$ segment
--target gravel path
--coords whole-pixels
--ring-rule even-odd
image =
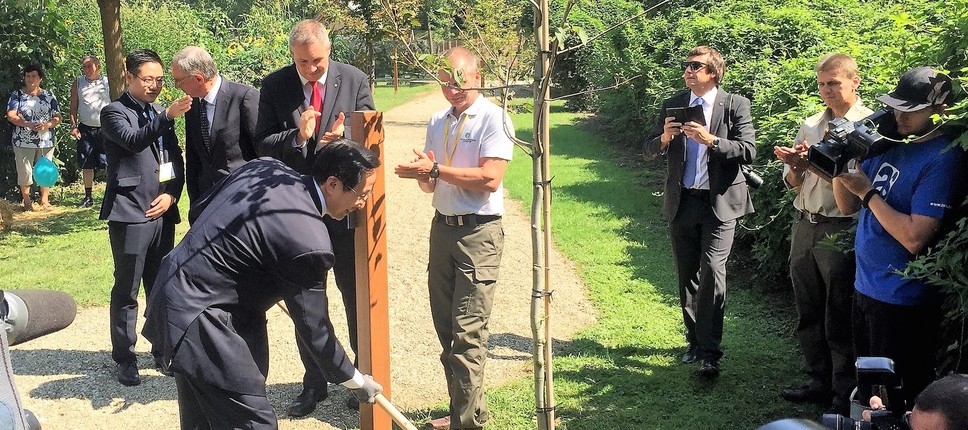
[[[137,346],[143,383],[135,388],[118,385],[110,355],[107,307],[83,309],[69,328],[13,348],[12,361],[25,406],[37,415],[45,430],[78,429],[148,429],[169,430],[179,427],[174,381],[152,370],[148,344],[142,339]],[[422,193],[414,182],[387,174],[392,386],[394,405],[413,416],[418,427],[430,409],[448,398],[438,357],[440,349],[432,330],[426,287],[429,224],[433,212],[430,195]],[[499,290],[491,320],[491,350],[487,367],[488,388],[531,373],[530,293],[532,268],[529,217],[518,203],[508,200],[504,224],[506,238]],[[286,419],[284,409],[301,388],[302,369],[294,343],[292,324],[280,310],[269,311],[271,360],[268,387],[269,398],[280,417],[280,429],[339,429],[359,427],[357,415],[343,406],[349,391],[331,385],[329,398],[312,415],[299,419]],[[423,147],[426,121],[432,113],[448,105],[436,92],[385,113],[386,147],[385,162],[388,169],[413,157],[410,149]],[[569,262],[553,251],[555,301],[553,320],[554,337],[559,341],[570,339],[576,330],[594,321],[594,310],[587,300],[584,288]],[[331,315],[340,339],[346,339],[345,319],[338,290],[330,288]],[[527,158],[518,158],[514,163],[531,163]]]

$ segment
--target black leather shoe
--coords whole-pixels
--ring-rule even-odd
[[[829,391],[824,389],[813,387],[809,385],[804,385],[799,387],[792,387],[781,390],[780,397],[791,402],[807,402],[824,404],[832,399]]]
[[[318,403],[322,401],[328,397],[328,390],[319,390],[308,388],[304,388],[302,392],[295,398],[287,410],[288,415],[292,417],[300,417],[308,415],[316,409]]]
[[[720,373],[720,368],[718,360],[707,359],[703,359],[699,371],[700,375],[707,378],[717,378]]]
[[[172,378],[173,374],[169,368],[165,364],[163,359],[159,357],[154,357],[154,368],[164,375]]]
[[[141,382],[140,377],[136,362],[132,361],[131,362],[119,363],[117,369],[117,379],[122,385],[129,386],[138,386]]]
[[[690,364],[696,361],[698,357],[697,356],[697,348],[691,345],[690,345],[687,351],[681,358],[681,362],[684,364]]]

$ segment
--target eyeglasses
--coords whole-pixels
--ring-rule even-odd
[[[682,63],[682,67],[683,71],[690,70],[696,72],[701,70],[705,67],[709,67],[708,64],[697,61],[686,61]]]
[[[182,84],[181,83],[190,78],[194,76],[191,74],[190,74],[180,79],[174,79],[174,84],[175,86],[179,86]],[[171,77],[174,78],[174,76]],[[147,81],[146,84],[148,83]]]
[[[165,82],[165,78],[163,77],[151,78],[153,77],[146,77],[136,76],[141,82],[147,86],[152,86],[150,85],[155,84],[159,86],[163,86]]]
[[[367,201],[368,199],[372,194],[372,189],[369,191],[361,195],[353,188],[348,188],[355,194],[356,194],[358,201]]]

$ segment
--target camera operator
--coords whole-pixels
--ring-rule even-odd
[[[952,374],[930,384],[916,398],[912,412],[904,418],[910,430],[949,430],[968,429],[968,375],[960,374]],[[883,401],[879,397],[873,396],[870,401],[871,409],[876,410],[884,408]],[[865,410],[864,414],[865,422],[870,420],[870,412]]]
[[[855,217],[843,214],[837,206],[829,178],[810,170],[806,156],[808,148],[822,140],[831,120],[838,117],[857,122],[873,112],[864,105],[857,93],[860,80],[856,61],[850,55],[831,53],[822,57],[815,66],[818,90],[827,108],[805,120],[801,126],[792,147],[774,147],[774,153],[784,164],[784,181],[796,194],[793,204],[799,213],[792,227],[790,257],[790,271],[798,317],[796,333],[804,358],[808,381],[801,386],[783,389],[779,395],[786,400],[796,402],[807,401],[831,405],[830,413],[846,415],[849,411],[850,394],[856,383],[854,376],[854,358],[850,327],[850,316],[855,267],[853,255],[816,245],[824,238],[850,229]]]
[[[833,188],[838,208],[845,214],[860,212],[855,242],[856,274],[852,321],[855,352],[857,356],[883,356],[893,359],[905,387],[892,398],[891,410],[910,410],[915,396],[935,378],[936,331],[940,321],[940,291],[920,279],[906,279],[900,273],[936,236],[944,220],[961,201],[965,174],[964,151],[957,147],[948,149],[952,141],[932,120],[932,116],[942,114],[953,101],[952,80],[928,67],[919,67],[904,73],[893,92],[877,99],[893,109],[899,135],[912,137],[910,143],[900,144],[862,162],[861,171],[845,173],[833,179]],[[862,403],[870,394],[868,387],[861,387]]]

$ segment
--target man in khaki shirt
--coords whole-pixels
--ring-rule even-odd
[[[796,332],[804,357],[809,380],[801,386],[784,389],[780,394],[786,400],[797,402],[809,401],[831,406],[830,412],[848,415],[850,393],[855,385],[854,362],[850,324],[855,266],[854,256],[819,246],[819,242],[828,236],[847,230],[855,217],[842,214],[837,207],[830,181],[810,168],[806,156],[809,146],[822,141],[830,120],[841,117],[855,122],[873,113],[863,105],[856,92],[860,81],[855,60],[848,55],[835,53],[822,57],[816,67],[819,92],[827,107],[824,111],[807,118],[802,125],[792,147],[774,147],[774,153],[784,164],[784,182],[797,193],[794,204],[799,213],[792,229],[790,261],[790,271],[798,314]]]

